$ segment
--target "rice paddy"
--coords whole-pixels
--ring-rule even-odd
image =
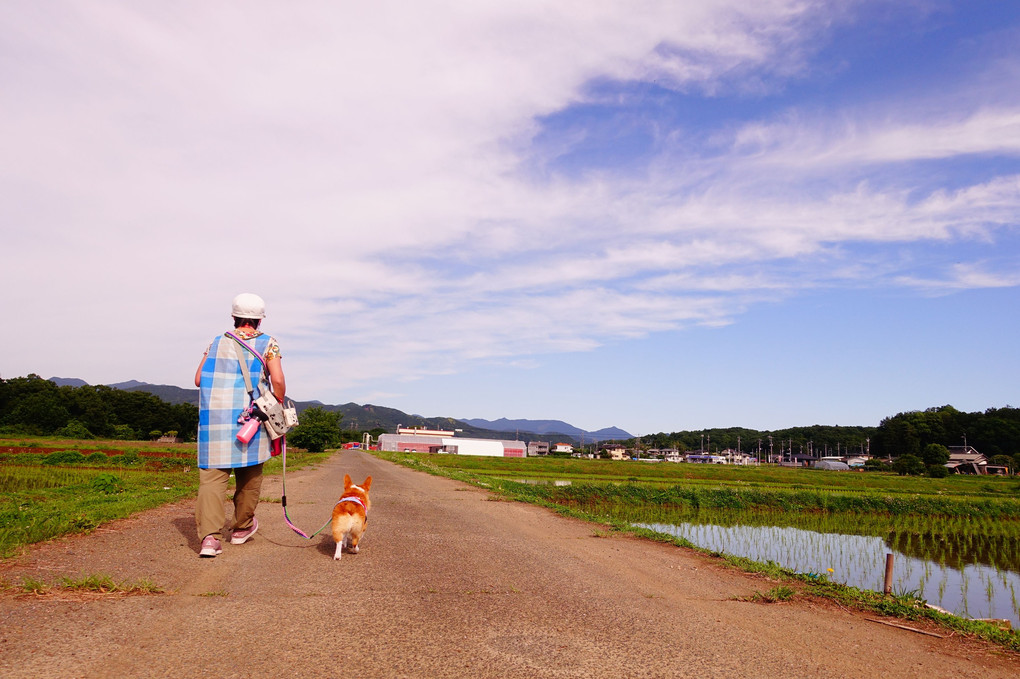
[[[884,584],[885,558],[887,553],[895,554],[892,586],[895,593],[914,592],[915,596],[961,617],[1007,619],[1016,627],[1020,625],[1018,598],[1020,594],[1020,570],[976,562],[964,563],[957,561],[952,564],[932,553],[932,558],[923,558],[899,551],[889,543],[904,539],[902,533],[895,539],[848,534],[825,533],[789,527],[682,523],[678,524],[637,524],[661,533],[684,538],[703,549],[764,562],[773,562],[791,570],[858,588],[882,591]]]

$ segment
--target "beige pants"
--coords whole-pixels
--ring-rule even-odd
[[[230,531],[246,529],[252,525],[255,510],[258,504],[263,476],[263,464],[233,469],[199,469],[200,481],[195,514],[198,536],[200,540],[209,535],[220,534],[225,524],[225,499],[230,473],[234,472],[236,489],[233,496],[234,516]]]

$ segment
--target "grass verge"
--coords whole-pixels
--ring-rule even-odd
[[[146,579],[135,582],[117,582],[111,576],[104,574],[95,574],[72,578],[64,575],[52,584],[30,576],[23,576],[19,586],[4,582],[4,588],[21,594],[41,596],[59,594],[80,593],[97,595],[114,594],[128,596],[160,594],[166,592],[163,588]]]
[[[0,558],[10,558],[19,554],[28,545],[65,535],[90,533],[105,523],[193,496],[198,488],[198,468],[183,465],[165,466],[165,460],[140,458],[130,466],[111,467],[106,454],[100,454],[98,459],[80,455],[68,457],[74,462],[55,464],[46,461],[47,456],[34,454],[0,453]],[[288,453],[288,470],[293,471],[327,460],[332,452],[314,454],[291,449]],[[263,470],[266,475],[280,474],[283,461],[277,456],[266,463]],[[134,451],[121,441],[127,456]]]

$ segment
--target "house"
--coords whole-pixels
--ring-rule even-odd
[[[987,473],[987,459],[984,455],[979,453],[972,446],[953,446],[948,448],[950,453],[950,461],[945,465],[952,473],[982,475]]]
[[[381,434],[379,438],[380,450],[427,453],[436,453],[504,457],[526,457],[527,445],[521,441],[497,440],[456,437],[453,431],[397,427],[397,434]]]
[[[714,464],[728,464],[726,457],[722,455],[702,454],[692,454],[694,453],[686,455],[685,461],[689,463]]]
[[[669,449],[664,452],[664,460],[668,462],[679,463],[683,461],[683,457],[679,450],[675,449]]]
[[[629,457],[626,447],[620,444],[609,444],[603,447],[603,451],[609,454],[610,458],[614,460],[619,460],[628,459]]]
[[[568,443],[557,443],[553,446],[552,451],[554,453],[565,453],[569,454],[573,452],[573,446]]]
[[[747,465],[754,464],[755,460],[752,456],[728,448],[719,453],[726,458],[728,464],[741,465]]]
[[[527,454],[529,457],[536,456],[545,456],[549,454],[550,450],[550,442],[532,441],[528,443]]]

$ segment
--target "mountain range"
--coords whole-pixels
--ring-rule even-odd
[[[299,413],[312,406],[343,414],[342,426],[346,429],[363,431],[379,428],[391,433],[398,427],[419,427],[431,429],[455,430],[465,435],[477,438],[502,439],[510,432],[523,441],[552,440],[556,442],[587,443],[608,440],[625,440],[635,437],[618,427],[603,428],[597,431],[586,431],[559,420],[498,419],[493,421],[482,419],[458,419],[447,417],[425,417],[378,405],[349,403],[331,406],[318,401],[294,401]],[[117,390],[148,392],[169,403],[188,403],[197,406],[199,401],[199,391],[170,385],[155,385],[134,380],[106,385]],[[52,377],[48,380],[60,386],[82,387],[89,384],[81,379]]]
[[[517,419],[513,420],[502,418],[493,421],[477,418],[460,420],[463,422],[478,427],[503,432],[520,431],[544,435],[567,434],[579,439],[590,441],[613,440],[623,440],[635,437],[631,434],[616,427],[610,427],[591,432],[580,429],[560,420],[539,420]]]

